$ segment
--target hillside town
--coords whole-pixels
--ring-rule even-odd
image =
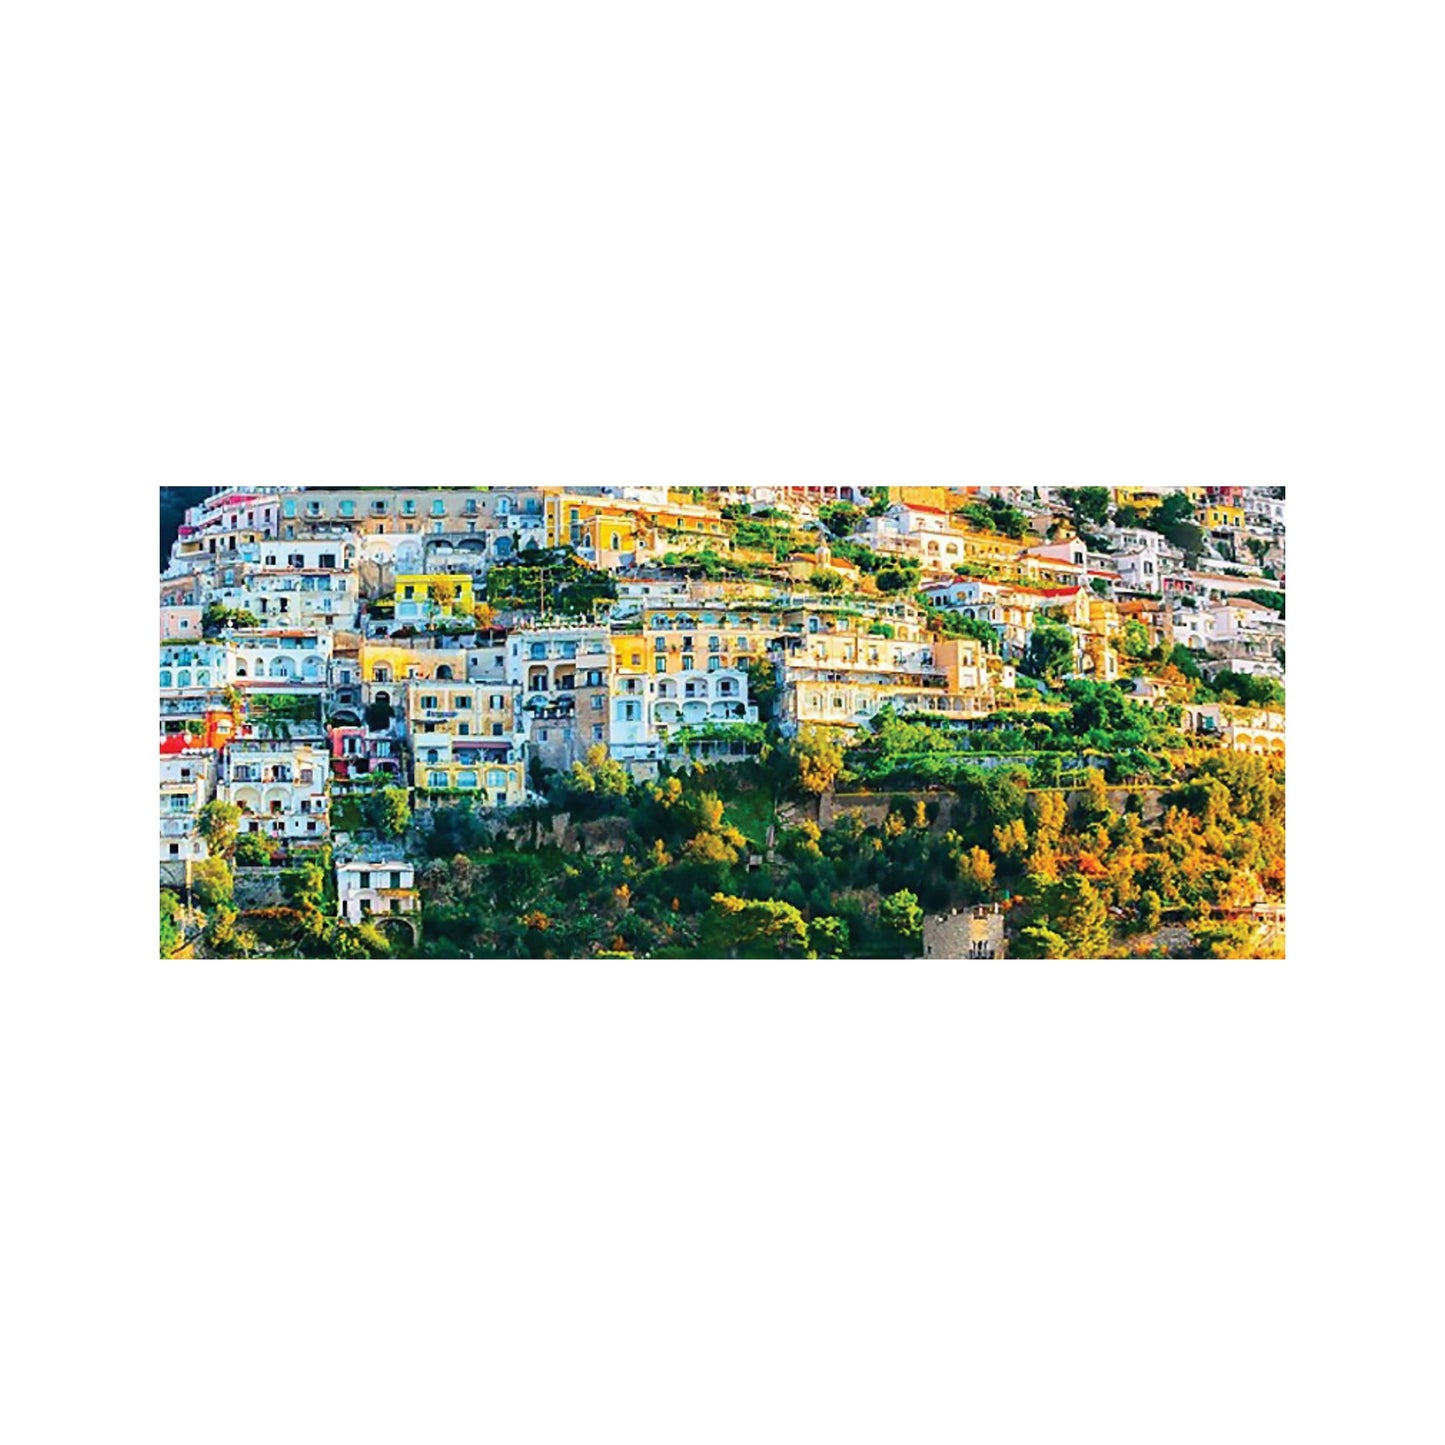
[[[1270,957],[1284,950],[1285,525],[1283,488],[809,486],[171,489],[162,492],[159,609],[161,952],[180,957]]]

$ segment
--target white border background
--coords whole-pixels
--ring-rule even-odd
[[[0,60],[11,212],[4,285],[11,484],[7,952],[0,1012],[5,1359],[0,1432],[13,1441],[901,1441],[1438,1441],[1441,1437],[1440,1026],[1435,652],[1425,599],[1439,462],[1420,442],[1440,396],[1439,85],[1412,7],[889,6],[332,7],[290,3],[222,13],[175,5],[34,7],[8,18]],[[1286,964],[157,965],[151,855],[155,517],[157,484],[588,482],[1274,483],[1290,487],[1290,959]]]

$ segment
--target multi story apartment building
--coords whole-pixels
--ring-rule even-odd
[[[351,569],[275,567],[253,565],[237,573],[235,581],[212,583],[205,590],[206,601],[249,612],[265,625],[326,630],[354,630],[358,624],[358,585],[356,572]]]
[[[333,636],[330,632],[311,629],[244,629],[228,632],[222,645],[230,657],[230,675],[237,684],[253,688],[270,686],[290,688],[300,685],[308,689],[322,690],[327,683],[333,646]]]
[[[325,745],[279,740],[233,739],[224,749],[218,792],[219,797],[242,809],[242,831],[289,842],[324,842],[329,837],[328,754]]]
[[[193,573],[208,573],[224,563],[258,559],[260,544],[274,524],[276,498],[260,492],[232,492],[215,494],[186,512],[186,521],[180,526],[165,577],[175,578]]]
[[[393,785],[406,787],[409,783],[403,742],[389,732],[375,733],[360,725],[338,725],[328,729],[331,757],[331,784],[333,792],[346,794],[371,785],[379,779]]]
[[[234,653],[225,643],[172,641],[162,644],[160,649],[159,688],[163,707],[167,702],[189,699],[219,699],[220,693],[232,683],[234,675]]]
[[[657,733],[653,708],[654,685],[651,673],[651,660],[641,628],[614,630],[611,639],[608,724],[601,741],[606,743],[611,757],[635,769],[650,771],[660,757],[660,740]]]
[[[373,857],[360,857],[336,862],[338,915],[353,925],[420,913],[421,902],[413,864],[402,857],[379,854]]]
[[[159,856],[162,864],[198,860],[207,856],[207,846],[198,832],[200,810],[214,798],[217,784],[217,756],[214,750],[189,746],[182,736],[161,745],[159,790],[160,798]]]
[[[812,614],[805,631],[784,636],[775,649],[780,675],[782,728],[787,733],[809,724],[849,727],[863,726],[886,704],[904,712],[930,712],[957,717],[984,716],[996,705],[996,688],[1013,686],[1013,670],[973,639],[931,640],[914,625],[906,628],[906,635],[886,636],[871,619],[843,614],[824,617]]]
[[[521,700],[521,720],[531,752],[544,765],[564,771],[582,758],[595,742],[605,742],[607,736],[609,679],[612,655],[610,629],[605,625],[534,626],[514,631],[508,640],[507,680],[516,688]]]
[[[285,539],[304,536],[306,529],[324,524],[342,525],[363,533],[457,533],[499,526],[536,524],[541,511],[541,491],[536,488],[447,488],[308,488],[284,491],[279,496],[277,529],[267,534]]]

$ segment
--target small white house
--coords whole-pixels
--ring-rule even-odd
[[[336,863],[339,915],[351,924],[358,924],[372,917],[414,913],[420,910],[420,900],[415,881],[415,869],[412,863],[400,859],[380,860],[360,858]]]

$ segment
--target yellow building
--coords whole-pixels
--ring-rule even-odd
[[[904,713],[925,712],[959,717],[982,716],[993,708],[995,686],[1012,686],[1012,668],[988,654],[981,643],[973,639],[933,639],[904,617],[885,623],[872,616],[828,615],[808,608],[802,629],[788,628],[789,634],[803,633],[787,647],[781,676],[783,717],[788,728],[804,725],[862,726],[887,704]]]
[[[1241,507],[1218,503],[1209,503],[1202,509],[1200,523],[1205,529],[1228,528],[1238,528],[1244,526],[1244,515]]]
[[[1163,504],[1164,496],[1157,491],[1136,487],[1115,487],[1112,492],[1115,505],[1119,507],[1126,506],[1147,515]]]
[[[471,618],[475,605],[473,578],[468,573],[410,574],[397,576],[395,591],[395,618],[397,622],[422,622],[444,616]]]
[[[950,512],[965,504],[976,489],[964,487],[924,486],[889,487],[890,502],[894,504],[900,503],[913,507],[928,507]]]
[[[415,679],[405,685],[407,723],[411,741],[414,787],[422,793],[456,793],[474,796],[486,806],[518,806],[525,800],[526,772],[522,752],[516,741],[516,692],[501,682],[442,682]]]
[[[412,680],[465,681],[467,677],[467,652],[462,648],[434,649],[413,648],[398,644],[365,641],[358,650],[358,666],[363,684],[397,684]]]
[[[609,510],[598,512],[580,522],[581,540],[577,545],[585,558],[602,570],[614,570],[626,565],[637,550],[637,521],[630,513]]]

